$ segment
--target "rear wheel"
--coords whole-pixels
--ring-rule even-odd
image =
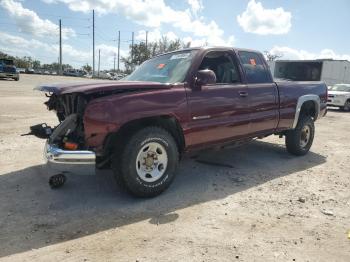
[[[301,116],[296,128],[293,130],[289,130],[286,134],[285,142],[286,144],[287,151],[292,154],[299,156],[304,155],[309,151],[312,145],[314,137],[315,130],[314,123],[313,119],[309,116]]]
[[[162,128],[156,127],[147,127],[131,136],[122,148],[120,152],[115,152],[112,161],[112,167],[118,183],[133,195],[141,197],[152,197],[158,195],[168,188],[174,178],[179,159],[179,154],[176,142],[172,136],[167,131]]]

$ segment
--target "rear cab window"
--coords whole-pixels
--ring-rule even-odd
[[[271,82],[271,80],[269,76],[269,74],[264,64],[260,55],[254,52],[244,51],[239,51],[238,53],[239,57],[244,69],[246,77],[248,83],[267,83]]]

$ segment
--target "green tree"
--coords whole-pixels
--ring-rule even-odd
[[[85,71],[90,73],[92,71],[92,67],[88,64],[85,65],[81,68]]]
[[[42,63],[38,60],[33,60],[32,65],[33,68],[36,69],[40,68],[41,64]]]
[[[274,61],[282,57],[284,55],[282,54],[274,54],[268,51],[264,51],[265,56],[267,61]]]

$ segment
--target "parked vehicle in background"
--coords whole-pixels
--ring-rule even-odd
[[[20,73],[25,73],[26,69],[24,68],[17,68],[17,72]]]
[[[56,112],[60,124],[54,129],[41,125],[31,127],[32,134],[48,139],[44,152],[49,166],[62,172],[73,172],[79,168],[84,168],[83,174],[88,174],[87,167],[100,168],[111,167],[119,184],[136,196],[151,197],[162,193],[173,181],[178,162],[184,152],[211,147],[223,147],[227,145],[234,145],[275,134],[285,137],[286,149],[292,154],[299,156],[307,154],[313,142],[315,131],[314,122],[326,114],[327,88],[323,82],[274,82],[263,55],[259,52],[244,49],[203,47],[186,49],[161,55],[147,61],[122,81],[92,81],[74,84],[50,84],[39,86],[38,90],[46,92],[50,98],[45,104],[48,109]]]
[[[342,110],[346,111],[350,111],[350,84],[336,84],[336,85],[329,87],[327,103],[328,106],[338,107]]]
[[[32,68],[26,68],[25,71],[26,74],[34,74],[35,72],[36,71]]]
[[[18,81],[19,79],[19,75],[12,59],[2,58],[0,58],[0,78],[15,79],[13,80]]]
[[[118,76],[117,73],[113,72],[109,72],[110,75],[109,80],[118,80]]]
[[[72,69],[70,69],[65,71],[64,70],[63,75],[67,76],[82,77],[86,74],[86,72],[82,70]]]
[[[329,85],[333,85],[339,83],[350,83],[350,61],[344,60],[322,59],[318,59],[314,60],[282,60],[270,61],[269,64],[273,77],[277,79],[286,79],[294,81],[322,81]]]
[[[92,78],[92,74],[93,73],[89,72],[87,73],[82,77],[88,78]]]
[[[111,78],[111,74],[109,72],[99,71],[101,72],[97,72],[95,76],[96,78],[103,79],[109,79]]]

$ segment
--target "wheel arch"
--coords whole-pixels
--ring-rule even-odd
[[[109,133],[106,138],[104,142],[103,150],[105,155],[109,154],[123,145],[123,142],[127,140],[130,136],[142,128],[150,126],[157,126],[163,128],[170,133],[173,137],[177,145],[180,154],[184,151],[185,147],[185,140],[182,127],[180,123],[177,118],[171,115],[161,115],[159,116],[155,116],[142,118],[129,121],[124,124],[115,132]]]
[[[298,98],[297,106],[296,107],[295,117],[293,123],[293,129],[296,127],[298,122],[301,115],[308,115],[312,117],[313,117],[314,121],[316,121],[319,115],[320,111],[320,97],[317,95],[311,94],[307,94],[309,95],[304,95]]]

